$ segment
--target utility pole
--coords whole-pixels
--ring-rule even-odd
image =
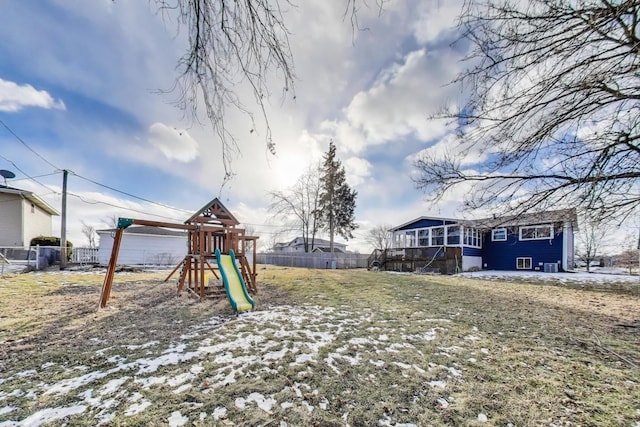
[[[60,245],[61,249],[60,262],[60,269],[63,270],[66,268],[67,262],[67,252],[66,229],[67,207],[67,186],[68,170],[64,169],[63,172],[62,200],[61,219],[61,234]]]

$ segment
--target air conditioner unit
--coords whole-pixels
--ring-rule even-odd
[[[557,273],[558,271],[558,264],[554,263],[544,263],[544,272],[551,273]]]

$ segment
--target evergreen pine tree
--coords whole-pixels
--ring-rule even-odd
[[[352,231],[358,227],[355,221],[355,212],[357,192],[351,189],[346,182],[346,176],[344,168],[339,159],[336,158],[336,147],[332,140],[329,146],[329,150],[325,154],[321,168],[320,186],[321,190],[319,204],[319,216],[322,229],[329,232],[330,238],[330,251],[334,252],[334,237],[336,233],[347,240],[353,237]]]

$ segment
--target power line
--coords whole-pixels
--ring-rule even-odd
[[[166,208],[186,213],[190,213],[192,212],[178,208],[137,196],[132,194],[98,182],[80,175],[72,171],[68,171],[79,178],[105,188],[127,196]],[[0,124],[6,128],[18,141],[39,158],[58,171],[62,170],[44,157],[31,147],[18,135],[3,121],[0,118]],[[35,181],[34,177],[30,177],[19,168],[12,162],[6,159],[9,162],[26,176]],[[44,185],[38,182],[40,185]]]
[[[93,205],[98,204],[106,205],[112,207],[120,209],[127,211],[134,212],[170,220],[177,221],[178,219],[171,217],[151,213],[139,210],[118,205],[107,202],[101,201],[91,201],[86,199],[82,196],[68,191],[68,195],[74,196],[82,201],[82,202]]]
[[[80,175],[72,171],[70,171],[73,175],[88,182],[92,183],[99,186],[116,192],[124,195],[156,205],[166,208],[185,213],[191,214],[193,212],[171,206],[158,202],[153,201],[142,197],[138,196],[132,194],[98,182]]]
[[[59,193],[36,179],[28,174],[19,167],[16,163],[5,157],[1,155],[0,154],[0,158],[1,158],[9,163],[14,167],[21,173],[29,179],[35,182],[45,188],[49,191],[55,193]],[[59,172],[54,172],[52,175],[56,173],[61,173]],[[46,176],[48,175],[43,175]]]
[[[0,123],[23,145],[38,157],[46,163],[51,166],[56,170],[60,170],[61,169],[52,163],[47,159],[41,155],[32,148],[21,138],[3,121],[0,118]]]

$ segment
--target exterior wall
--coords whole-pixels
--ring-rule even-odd
[[[296,238],[295,240],[284,246],[274,247],[274,252],[285,253],[304,253],[304,240],[301,238]],[[320,247],[329,247],[330,242],[322,239],[316,239],[314,242],[314,249]],[[346,252],[346,244],[334,242],[334,249],[339,250]],[[311,239],[309,242],[309,246],[311,249]]]
[[[519,227],[507,227],[507,241],[492,241],[492,236],[490,231],[484,235],[482,252],[483,256],[483,268],[491,270],[516,270],[516,258],[521,257],[532,257],[532,270],[544,271],[543,263],[558,263],[558,270],[560,270],[563,257],[563,234],[561,225],[556,224],[554,227],[554,235],[551,239],[537,240],[531,240],[519,241]]]
[[[187,236],[169,236],[134,234],[127,234],[126,231],[123,235],[118,258],[118,265],[147,265],[152,264],[169,265],[176,264],[182,260],[187,253]],[[113,245],[114,239],[110,232],[98,232],[99,238],[99,249],[98,256],[100,265],[108,265]]]
[[[482,269],[482,257],[480,256],[471,256],[463,255],[462,260],[462,270],[464,271],[468,271],[472,268]]]
[[[574,231],[572,225],[568,224],[565,224],[564,235],[567,242],[565,251],[566,261],[566,269],[571,270],[575,267],[575,254]]]
[[[463,249],[463,256],[468,256],[481,257],[482,255],[482,250],[483,249],[474,247],[464,246]]]
[[[10,194],[4,194],[0,193],[0,246],[24,246],[22,219],[22,209],[23,205],[21,196]]]
[[[25,199],[22,202],[23,207],[22,209],[24,229],[23,230],[23,237],[24,245],[29,245],[32,238],[39,236],[52,236],[52,218],[50,214],[46,212],[36,205],[31,203],[29,200]]]

